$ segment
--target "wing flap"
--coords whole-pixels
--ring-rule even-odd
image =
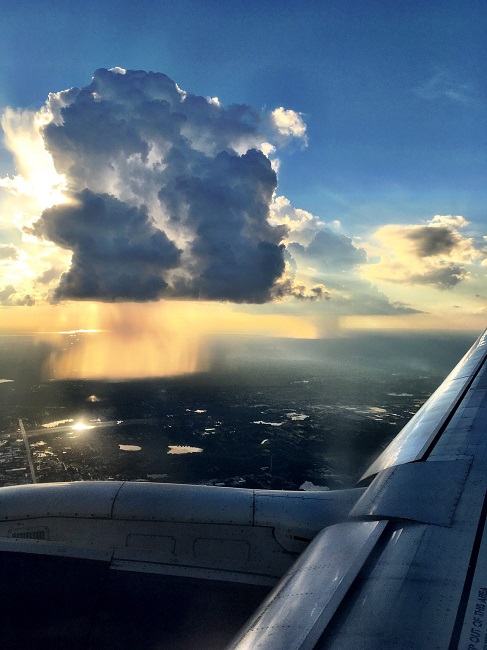
[[[350,522],[335,525],[321,531],[272,592],[232,643],[228,646],[228,650],[304,650],[313,648],[377,542],[386,525],[384,521]]]
[[[443,526],[450,526],[471,464],[471,459],[413,463],[388,468],[379,474],[349,514],[354,517],[385,517],[391,519],[404,519]]]

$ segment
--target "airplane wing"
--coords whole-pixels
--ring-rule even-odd
[[[487,645],[487,536],[485,530],[487,471],[487,330],[435,393],[369,469],[356,489],[328,492],[279,492],[200,486],[116,482],[43,484],[0,489],[0,606],[3,642],[23,647],[128,648],[267,650],[421,648],[483,650]]]
[[[476,342],[446,380],[364,475],[362,480],[374,478],[352,509],[346,520],[321,531],[229,647],[234,650],[309,649],[448,649],[480,650],[487,648],[487,534],[486,530],[487,440],[487,330]]]

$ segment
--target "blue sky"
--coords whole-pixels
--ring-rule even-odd
[[[245,103],[255,107],[285,106],[306,114],[311,146],[283,166],[279,181],[288,194],[313,212],[322,212],[334,200],[329,196],[336,191],[349,203],[381,201],[384,195],[400,204],[405,199],[417,204],[414,216],[424,216],[440,208],[482,219],[485,202],[485,100],[487,9],[484,2],[299,2],[205,2],[44,2],[41,11],[37,2],[3,3],[0,99],[4,105],[35,106],[43,102],[48,92],[87,83],[95,68],[116,66],[163,72],[195,94],[218,96],[224,104]],[[339,203],[330,207],[346,216],[346,210]]]
[[[124,69],[163,72],[190,94],[218,98],[222,105],[245,104],[266,116],[279,107],[295,112],[306,126],[306,136],[273,141],[278,159],[276,196],[286,197],[293,209],[299,208],[316,216],[335,237],[327,240],[331,250],[346,243],[357,251],[352,265],[332,269],[325,249],[310,262],[311,251],[294,248],[298,272],[292,279],[301,285],[326,287],[326,300],[268,300],[262,307],[241,307],[248,312],[319,315],[325,313],[340,317],[383,316],[418,326],[441,327],[454,309],[463,314],[458,326],[476,329],[485,320],[487,299],[486,272],[486,79],[487,5],[483,2],[392,2],[335,0],[318,2],[263,1],[95,2],[3,2],[0,30],[0,106],[39,110],[50,92],[88,86],[95,69],[119,66]],[[12,269],[4,284],[5,306],[24,306],[28,304]],[[15,174],[12,146],[2,149],[0,172],[4,176]],[[11,231],[3,237],[4,246],[19,245]],[[433,250],[428,247],[433,235],[443,242]],[[298,243],[305,247],[311,243],[309,238]],[[16,293],[5,290],[15,285]],[[286,245],[297,239],[289,236]]]

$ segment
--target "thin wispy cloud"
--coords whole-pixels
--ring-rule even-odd
[[[439,101],[446,100],[455,103],[466,105],[471,105],[476,104],[478,100],[475,88],[472,84],[454,77],[449,71],[442,69],[437,69],[434,74],[427,79],[422,83],[414,88],[414,92],[420,97],[425,100],[432,101]]]

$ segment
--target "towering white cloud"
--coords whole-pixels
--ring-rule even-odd
[[[185,93],[168,77],[157,72],[97,70],[89,86],[51,95],[47,105],[53,119],[43,127],[43,137],[58,172],[66,176],[72,202],[45,210],[32,232],[73,252],[70,268],[62,276],[55,293],[55,299],[152,300],[165,296],[262,303],[272,298],[274,285],[284,272],[284,228],[269,224],[269,207],[278,181],[267,157],[256,148],[262,141],[259,114],[243,104],[225,107],[218,101]]]

